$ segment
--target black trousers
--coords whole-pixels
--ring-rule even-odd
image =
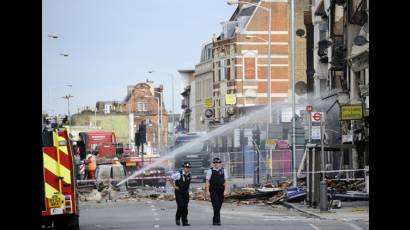
[[[210,185],[209,191],[214,213],[213,219],[213,223],[220,223],[220,210],[222,206],[222,204],[224,200],[224,186],[214,186]]]
[[[187,191],[180,191],[176,190],[175,193],[176,201],[177,203],[176,220],[178,220],[182,218],[182,223],[184,224],[188,223],[187,217],[188,215],[188,210],[189,196],[189,192]]]

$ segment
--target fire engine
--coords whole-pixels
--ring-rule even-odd
[[[65,128],[57,127],[43,129],[42,137],[43,141],[42,153],[43,163],[43,187],[42,218],[43,225],[47,227],[52,226],[56,229],[66,229],[75,230],[79,229],[79,209],[78,204],[79,202],[76,185],[76,176],[73,154],[67,130]]]

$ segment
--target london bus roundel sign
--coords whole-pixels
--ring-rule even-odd
[[[319,122],[321,119],[321,114],[318,112],[316,113],[311,117],[315,120],[313,121]]]

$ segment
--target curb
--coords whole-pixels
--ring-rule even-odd
[[[325,217],[324,217],[312,212],[307,211],[297,207],[294,205],[287,202],[283,202],[282,205],[290,209],[294,209],[298,211],[313,217],[321,219],[330,219]]]

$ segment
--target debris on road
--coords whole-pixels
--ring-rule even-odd
[[[287,188],[287,201],[292,202],[297,202],[302,201],[306,198],[307,194],[305,190],[301,187],[290,187],[292,188]]]

